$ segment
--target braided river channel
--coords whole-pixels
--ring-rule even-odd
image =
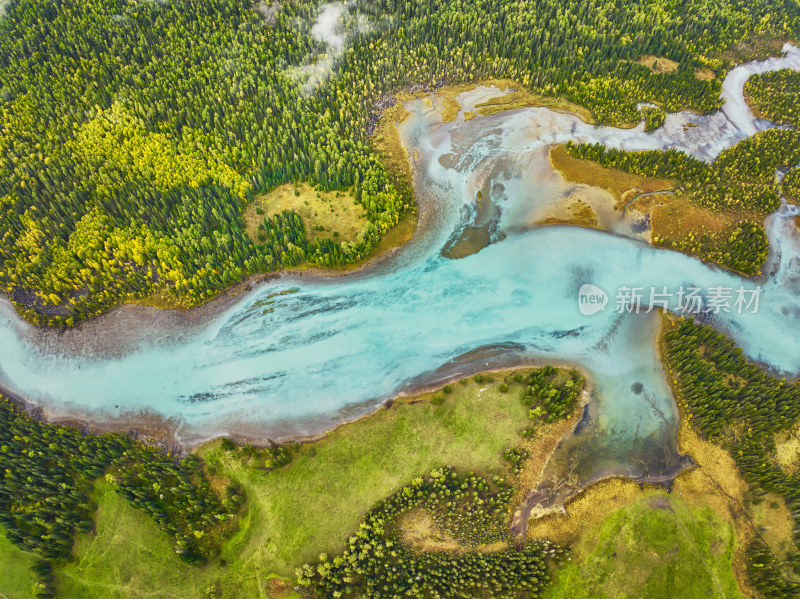
[[[723,84],[724,110],[713,114],[671,113],[663,127],[653,132],[588,125],[575,116],[543,108],[527,108],[466,120],[463,113],[500,91],[482,87],[458,97],[463,109],[455,121],[443,123],[437,101],[412,100],[400,131],[415,166],[415,190],[420,202],[420,225],[411,242],[387,259],[359,272],[331,277],[284,274],[212,307],[184,313],[125,306],[67,332],[40,331],[21,320],[7,301],[0,302],[0,386],[50,418],[107,422],[155,418],[167,423],[186,448],[218,435],[280,440],[319,434],[341,422],[367,414],[394,396],[478,371],[515,365],[544,363],[573,365],[589,375],[591,400],[575,430],[567,435],[546,467],[553,476],[542,484],[549,503],[602,476],[621,475],[644,481],[669,481],[689,460],[678,452],[676,437],[678,414],[657,353],[658,315],[656,311],[633,313],[615,311],[615,296],[619,287],[684,287],[762,290],[757,311],[706,313],[702,319],[732,337],[748,356],[787,378],[800,373],[800,236],[794,222],[794,207],[784,206],[766,219],[771,253],[761,278],[745,279],[680,253],[654,248],[647,243],[648,219],[620,218],[607,192],[568,182],[550,165],[549,150],[558,142],[596,142],[629,150],[676,148],[711,161],[725,148],[774,124],[754,118],[744,101],[742,87],[750,74],[783,68],[800,69],[800,48],[786,45],[784,57],[744,64],[730,72]],[[536,225],[574,196],[592,205],[606,231],[563,225]],[[583,284],[592,284],[609,295],[606,309],[586,316],[579,308],[578,295]],[[568,467],[574,482],[562,486],[557,473]]]

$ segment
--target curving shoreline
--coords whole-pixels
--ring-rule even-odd
[[[375,409],[391,398],[415,388],[422,388],[443,376],[436,366],[447,363],[489,343],[502,341],[493,337],[489,329],[470,340],[452,339],[446,350],[427,356],[427,360],[412,359],[392,381],[383,380],[383,385],[362,384],[360,392],[347,395],[347,402],[339,400],[339,406],[329,398],[319,397],[311,407],[306,399],[304,409],[295,410],[289,405],[304,393],[293,388],[290,394],[272,392],[273,399],[285,402],[270,413],[271,404],[264,399],[270,388],[266,386],[240,392],[233,386],[251,383],[247,376],[258,375],[264,380],[274,372],[280,375],[279,366],[270,364],[275,360],[281,361],[282,355],[276,353],[275,346],[283,346],[280,334],[295,342],[317,344],[326,337],[318,337],[317,320],[310,319],[311,314],[321,321],[322,333],[327,333],[326,327],[334,326],[329,335],[337,335],[340,339],[347,338],[348,327],[360,326],[357,320],[348,322],[346,317],[339,318],[339,313],[361,303],[363,297],[371,297],[384,310],[388,309],[386,293],[396,300],[397,294],[409,297],[396,305],[407,312],[409,304],[416,310],[431,306],[430,301],[447,300],[441,304],[433,304],[444,310],[465,309],[464,303],[475,299],[492,300],[493,296],[469,299],[481,283],[477,280],[465,289],[461,305],[457,302],[451,305],[452,293],[457,289],[456,282],[464,274],[459,272],[467,261],[454,261],[446,264],[436,257],[440,246],[434,247],[442,235],[451,233],[450,228],[438,226],[445,220],[452,221],[458,226],[461,219],[457,213],[458,205],[453,206],[450,197],[469,196],[470,189],[481,185],[499,172],[491,161],[473,180],[467,181],[464,172],[444,172],[437,158],[450,151],[454,161],[458,151],[464,152],[462,158],[475,164],[483,158],[483,148],[475,146],[475,139],[482,140],[486,129],[493,132],[504,126],[512,130],[519,130],[519,124],[536,125],[536,119],[541,119],[541,135],[547,135],[547,126],[554,125],[554,134],[567,135],[577,127],[580,135],[596,134],[603,139],[634,139],[634,143],[655,143],[656,137],[642,137],[641,132],[629,130],[620,138],[618,131],[608,128],[589,128],[575,123],[576,119],[542,109],[526,109],[447,126],[437,125],[420,103],[415,109],[417,117],[411,120],[418,128],[410,132],[416,135],[415,143],[408,147],[420,148],[420,157],[416,160],[414,176],[419,208],[419,224],[410,243],[390,254],[378,257],[374,262],[354,272],[337,274],[299,271],[291,271],[252,278],[208,303],[189,310],[162,310],[140,306],[124,306],[75,328],[62,332],[44,332],[8,319],[12,326],[34,341],[32,345],[24,348],[26,352],[37,351],[36,361],[42,355],[50,356],[57,368],[48,368],[47,373],[56,373],[64,367],[81,368],[85,366],[88,371],[64,380],[63,384],[72,384],[71,393],[62,394],[52,387],[49,397],[60,402],[60,410],[50,408],[48,396],[42,392],[32,394],[39,399],[33,403],[46,406],[43,414],[54,419],[78,417],[94,426],[103,424],[125,429],[137,420],[160,420],[164,428],[175,428],[175,437],[186,447],[197,445],[205,439],[235,431],[252,438],[302,438],[318,434],[340,422],[356,418]],[[611,256],[618,256],[618,252],[642,254],[641,246],[614,242],[615,236],[604,235],[604,239],[580,235],[557,228],[546,234],[532,236],[523,234],[531,229],[523,227],[522,231],[508,229],[514,243],[497,243],[487,252],[481,252],[468,261],[477,276],[491,277],[496,273],[517,284],[521,283],[515,262],[515,251],[542,251],[536,244],[541,240],[564,236],[574,240],[570,243],[586,242],[604,253],[613,249]],[[169,354],[185,349],[182,363],[177,361],[174,368],[186,368],[179,374],[191,377],[207,364],[216,370],[193,386],[201,391],[209,390],[209,398],[194,398],[198,393],[192,388],[172,390],[174,400],[167,394],[154,393],[159,385],[138,385],[137,372],[158,378],[160,370],[148,371],[142,357],[136,364],[136,369],[127,372],[122,360],[114,360],[112,365],[110,358],[128,357],[136,351],[143,356],[151,350],[157,356],[151,359],[172,358]],[[283,298],[280,317],[253,318],[261,308],[253,305],[266,293],[263,282],[270,282],[278,289],[296,282],[304,289],[300,296]],[[563,339],[560,335],[552,338],[543,336],[534,353],[552,356],[547,362],[552,363],[562,360],[570,364],[581,364],[573,349],[560,355],[558,350],[552,350],[554,339]],[[396,330],[370,329],[356,340],[356,345],[345,345],[348,351],[355,352],[363,341],[366,349],[383,335],[388,335],[380,343],[394,342],[398,333],[406,333],[402,329]],[[108,394],[102,393],[103,385],[115,385],[123,387],[127,383],[120,378],[128,379],[139,394],[136,402],[128,406],[125,401],[113,402],[125,395],[113,387],[106,387],[112,391]],[[454,279],[442,281],[443,289],[434,289],[435,295],[427,299],[425,284],[436,283],[434,272],[440,268],[453,272]],[[23,385],[16,383],[15,388],[45,389],[35,377],[35,369],[24,363],[21,367],[27,382]],[[177,422],[176,414],[183,414],[184,410],[196,419],[203,418],[203,423],[213,418],[214,432],[196,422],[192,427]],[[363,369],[374,368],[373,378],[380,375],[384,367],[398,369],[398,361],[404,359],[399,353],[397,357],[386,357],[384,366],[361,364]],[[321,371],[323,377],[316,387],[325,386],[325,376],[343,376],[338,370],[332,375],[317,368],[317,374],[311,369],[298,365],[296,376],[316,377]],[[517,306],[515,297],[526,303],[525,296],[535,292],[538,281],[530,280],[532,290],[518,289],[518,296],[511,295],[509,307]],[[509,317],[509,342],[521,333],[514,328],[523,325],[518,316]],[[434,256],[426,262],[414,262],[413,249],[420,247]],[[579,331],[560,330],[561,325],[568,328],[577,324],[569,319],[553,329],[553,335],[571,334],[580,335]],[[475,372],[486,369],[487,363],[476,359],[473,364],[465,363],[458,367]],[[412,324],[412,320],[418,317],[413,311],[406,314],[409,326],[443,326],[435,319],[426,325],[422,323]],[[413,272],[405,273],[410,280],[397,279],[407,262],[403,256],[409,256]],[[679,270],[699,268],[694,263],[675,259],[674,264]],[[240,363],[231,362],[234,371],[243,369],[247,360],[247,370],[229,375],[223,372],[229,358]],[[292,324],[285,333],[275,331],[284,319]],[[522,358],[513,354],[498,358],[507,364]],[[707,151],[707,135],[699,138],[699,151]],[[541,179],[536,179],[535,184],[549,185],[548,174],[544,170]],[[333,347],[337,353],[327,360],[325,367],[330,369],[337,358],[339,347]],[[65,355],[80,357],[70,362],[58,362],[58,356]],[[97,384],[91,379],[98,374],[106,375],[106,381]],[[244,410],[236,407],[249,398],[255,401]],[[712,126],[710,134],[719,130],[715,120],[704,117]],[[307,314],[310,318],[302,324],[293,314]],[[497,159],[493,153],[497,149],[491,146],[486,148],[492,161]],[[297,360],[291,346],[283,352],[294,357],[285,360]],[[590,348],[598,340],[588,337],[584,343]],[[493,260],[504,260],[502,268],[498,271],[499,264],[488,264]],[[447,136],[451,134],[456,138],[448,149]],[[387,289],[379,289],[386,278],[391,280]],[[359,354],[353,353],[348,360],[360,362]],[[674,258],[661,256],[658,260],[666,264]],[[84,383],[75,383],[79,380],[93,383],[85,387],[88,391],[82,392]],[[326,388],[327,395],[336,395],[336,388]],[[395,317],[389,309],[380,319]],[[528,326],[541,326],[542,322],[535,319]],[[117,412],[120,404],[125,405],[129,411]],[[202,352],[198,361],[194,361],[194,351]],[[99,357],[101,364],[92,364],[90,359]],[[257,368],[266,370],[251,370],[258,357],[259,361]],[[648,259],[657,257],[656,253],[646,252]],[[331,325],[331,312],[339,324]],[[429,172],[423,168],[439,168],[436,172]],[[468,311],[461,318],[473,318]],[[541,139],[534,137],[532,143],[540,143]],[[305,397],[316,397],[309,390]],[[262,394],[257,402],[255,392]],[[706,278],[706,270],[698,271]],[[452,126],[461,126],[456,133]],[[354,283],[345,290],[345,283]],[[173,386],[181,381],[169,381]],[[672,133],[662,132],[667,138]],[[20,398],[27,393],[16,393]],[[457,320],[447,326],[456,326]],[[225,393],[214,396],[218,390]],[[166,409],[162,412],[158,411],[162,406]],[[580,325],[589,325],[579,320]],[[200,342],[193,344],[201,336]],[[294,414],[294,418],[285,417]]]
[[[162,308],[135,302],[122,303],[103,314],[81,322],[73,327],[61,329],[34,325],[20,319],[20,328],[25,330],[26,336],[45,351],[89,358],[106,357],[120,357],[150,342],[150,334],[142,334],[140,327],[144,326],[160,332],[160,344],[168,345],[183,340],[242,301],[243,297],[256,293],[266,285],[284,282],[313,280],[318,283],[335,282],[367,276],[389,263],[401,252],[413,243],[420,227],[418,222],[412,239],[402,246],[392,248],[367,260],[352,270],[338,272],[334,270],[308,267],[287,269],[268,273],[255,274],[227,289],[202,304],[188,308]],[[0,304],[17,313],[10,300],[0,293]]]
[[[308,421],[306,426],[298,427],[296,423],[277,423],[269,429],[243,421],[231,425],[231,432],[225,434],[196,432],[189,435],[181,434],[182,423],[177,419],[167,418],[155,412],[126,413],[116,418],[97,419],[91,414],[77,414],[67,417],[48,418],[46,408],[32,403],[0,386],[0,394],[34,418],[53,424],[73,427],[87,434],[121,433],[130,435],[145,442],[161,446],[176,454],[188,454],[223,436],[231,439],[240,444],[251,444],[256,447],[267,447],[273,443],[311,442],[321,439],[334,430],[369,418],[382,409],[391,409],[393,404],[438,391],[444,386],[481,374],[494,374],[513,370],[551,366],[558,368],[579,370],[586,380],[587,390],[591,388],[591,377],[578,365],[555,359],[551,360],[544,358],[526,359],[507,356],[490,364],[480,360],[455,365],[451,368],[442,368],[427,376],[421,376],[400,392],[389,398],[372,400],[347,407],[336,414],[315,422]]]
[[[183,340],[242,301],[246,296],[256,294],[264,286],[280,282],[311,281],[320,284],[356,280],[373,274],[380,269],[390,267],[400,255],[413,250],[414,246],[436,226],[437,203],[433,195],[417,185],[418,169],[409,155],[414,180],[416,207],[415,212],[416,220],[412,236],[401,245],[391,247],[366,259],[361,263],[347,268],[335,269],[312,266],[302,266],[265,273],[256,273],[222,291],[204,303],[187,308],[162,308],[134,301],[117,305],[107,312],[81,322],[70,328],[57,328],[33,325],[19,317],[19,325],[28,339],[45,351],[89,358],[108,357],[119,357],[152,342],[149,334],[142,334],[141,326],[167,334],[159,343],[165,345]],[[18,316],[15,306],[5,294],[0,293],[0,310],[4,306]]]
[[[398,254],[409,251],[436,221],[437,201],[421,182],[420,159],[416,159],[406,150],[411,165],[415,200],[417,204],[417,223],[412,237],[405,244],[387,249],[351,269],[336,270],[310,266],[303,266],[266,273],[257,273],[226,289],[202,304],[188,308],[159,308],[135,301],[116,306],[107,312],[66,329],[59,329],[30,325],[29,334],[44,349],[55,350],[55,339],[69,346],[68,352],[72,355],[119,356],[130,350],[133,343],[146,343],[148,335],[136,337],[134,330],[140,324],[171,332],[175,339],[221,314],[241,300],[242,296],[255,291],[266,283],[312,280],[316,282],[338,282],[350,279],[355,280],[373,273],[382,267],[389,265]],[[723,83],[725,104],[720,112],[741,131],[751,135],[756,132],[755,121],[761,120],[747,104],[743,91],[745,80],[744,73],[766,72],[780,67],[781,57],[772,57],[764,60],[745,63],[731,70]],[[547,109],[552,111],[582,119],[581,115],[561,109]],[[783,51],[800,52],[796,46],[786,43]],[[4,294],[0,294],[0,303],[12,304]],[[69,341],[72,336],[87,337],[81,340]],[[471,92],[464,92],[461,96],[469,96]],[[477,83],[474,92],[482,85]]]
[[[274,283],[312,280],[316,283],[334,283],[362,278],[391,265],[401,254],[409,251],[436,227],[437,202],[432,193],[416,185],[419,170],[409,155],[415,184],[416,222],[412,236],[405,244],[391,248],[366,260],[355,268],[341,271],[311,267],[285,269],[275,272],[254,274],[200,305],[184,309],[155,307],[132,302],[119,305],[107,312],[66,329],[36,326],[20,319],[21,332],[44,352],[62,353],[88,358],[118,358],[152,343],[166,346],[186,340],[248,296],[256,294],[263,287]],[[124,433],[162,446],[176,453],[190,453],[207,443],[223,436],[218,432],[184,434],[182,430],[184,423],[179,419],[166,417],[155,411],[124,412],[117,416],[98,417],[98,413],[77,410],[68,416],[48,417],[48,406],[29,401],[0,384],[0,393],[35,418],[55,424],[71,426],[89,434]],[[458,377],[454,375],[433,384],[422,375],[418,383],[390,398],[378,398],[347,406],[338,413],[300,426],[297,422],[285,423],[278,422],[268,428],[244,420],[231,424],[228,436],[239,443],[250,443],[256,446],[267,446],[272,442],[307,442],[321,438],[335,428],[358,421],[399,399],[432,390]],[[0,293],[0,307],[17,313],[9,299]],[[141,324],[163,335],[159,340],[151,340],[149,333],[142,333]],[[470,374],[498,371],[500,367],[482,372],[476,365]]]

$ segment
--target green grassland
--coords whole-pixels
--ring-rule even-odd
[[[400,402],[369,417],[337,429],[319,441],[301,446],[290,465],[268,472],[252,466],[244,449],[224,450],[218,440],[199,450],[212,477],[229,477],[241,483],[249,500],[238,531],[223,545],[221,555],[202,567],[189,566],[179,559],[170,540],[146,514],[133,508],[104,482],[96,485],[93,500],[98,504],[95,531],[78,535],[72,562],[55,569],[60,596],[89,598],[128,597],[266,597],[266,580],[274,574],[292,578],[296,566],[316,560],[321,553],[337,553],[371,505],[418,476],[440,465],[456,464],[465,470],[505,473],[501,452],[519,441],[518,432],[529,423],[527,408],[521,403],[522,385],[510,383],[508,393],[500,392],[501,378],[493,382],[454,384],[450,394],[441,394],[431,403],[432,393]],[[0,546],[0,564],[10,564],[3,572],[17,593],[29,589],[28,566],[34,559],[4,541]]]
[[[37,559],[33,554],[24,551],[10,543],[0,527],[0,599],[21,599],[29,596],[31,587],[34,580],[29,568]]]
[[[710,508],[692,509],[675,496],[661,493],[641,498],[634,503],[611,514],[595,529],[586,531],[575,549],[575,559],[558,572],[553,585],[545,596],[549,599],[557,599],[646,597],[650,599],[664,599],[720,597],[732,598],[740,596],[733,574],[732,565],[734,536],[732,528],[716,516]]]
[[[95,483],[91,499],[97,505],[94,530],[77,535],[70,561],[54,564],[55,585],[58,597],[105,598],[243,598],[288,599],[299,597],[292,589],[298,566],[340,554],[371,508],[415,478],[443,465],[456,465],[459,471],[509,476],[508,464],[500,458],[505,449],[524,446],[532,449],[531,464],[543,462],[546,444],[530,445],[519,434],[532,423],[523,399],[526,389],[506,372],[459,381],[442,390],[400,400],[370,416],[334,430],[319,440],[290,448],[292,459],[287,465],[269,470],[264,453],[215,440],[198,451],[214,489],[233,479],[248,498],[237,528],[203,566],[190,566],[176,554],[174,543],[145,512],[134,508],[105,478]],[[546,595],[549,599],[580,597],[739,597],[732,569],[735,535],[730,525],[708,506],[652,490],[620,509],[613,508],[583,529],[571,545],[574,557],[560,569]],[[31,596],[33,579],[29,568],[36,558],[15,548],[3,536],[0,540],[0,591],[6,598]],[[538,428],[533,442],[553,434],[549,428]],[[523,475],[513,480],[520,489],[531,482]]]
[[[78,535],[73,552],[74,561],[57,570],[56,581],[59,596],[70,597],[126,598],[131,597],[203,597],[206,588],[214,585],[217,565],[198,569],[183,562],[175,552],[171,541],[145,513],[134,508],[106,482],[96,484],[94,498],[98,506],[95,518],[95,531]]]
[[[241,533],[231,544],[230,549],[252,557],[255,563],[283,575],[293,574],[296,564],[316,560],[320,553],[335,553],[358,525],[363,514],[375,503],[415,477],[441,465],[456,464],[460,469],[500,473],[504,468],[501,459],[502,450],[514,445],[527,421],[527,410],[521,402],[521,388],[518,384],[505,394],[498,392],[498,383],[480,385],[472,382],[467,385],[455,385],[443,403],[400,403],[365,420],[338,429],[319,442],[304,447],[289,466],[266,475],[243,465],[236,455],[225,452],[215,443],[200,452],[212,470],[216,467],[242,484],[249,499],[249,511]]]
[[[357,204],[350,192],[319,191],[306,184],[296,185],[288,184],[275,188],[268,193],[254,198],[253,204],[248,204],[243,214],[248,236],[256,243],[265,241],[262,225],[263,221],[286,210],[293,210],[302,216],[306,237],[311,241],[321,238],[342,241],[355,242],[358,235],[368,223],[362,207]]]

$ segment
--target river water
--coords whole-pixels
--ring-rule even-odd
[[[239,297],[231,306],[176,341],[145,319],[137,325],[135,347],[121,355],[77,355],[56,339],[44,346],[7,303],[0,304],[0,385],[43,409],[50,418],[78,417],[101,421],[142,413],[172,419],[183,442],[237,432],[263,439],[318,433],[338,422],[369,412],[383,401],[414,386],[489,367],[532,361],[575,364],[591,376],[593,400],[579,431],[561,445],[582,482],[618,473],[646,480],[662,480],[685,463],[676,448],[677,413],[655,349],[657,313],[622,314],[614,311],[614,295],[620,286],[755,288],[755,284],[681,254],[651,248],[627,222],[617,223],[616,235],[578,227],[534,225],[551,206],[568,195],[600,193],[567,183],[548,164],[547,153],[552,144],[571,140],[594,141],[628,149],[678,148],[708,160],[737,141],[771,125],[753,118],[742,99],[742,85],[749,74],[784,67],[800,69],[800,50],[788,45],[786,57],[740,66],[724,82],[725,110],[714,115],[673,114],[657,132],[591,126],[572,116],[537,107],[443,124],[430,102],[414,101],[401,131],[407,146],[416,153],[417,188],[435,217],[398,256],[369,272],[322,281],[288,276]],[[708,319],[735,338],[748,355],[780,372],[800,373],[800,241],[787,207],[767,220],[772,247],[770,273],[764,275],[759,310],[754,314],[721,313]],[[456,260],[442,254],[467,226],[477,227],[476,192],[493,207],[482,242]],[[578,289],[588,282],[609,293],[607,309],[586,317],[578,308]],[[459,99],[465,108],[497,92],[480,87]]]

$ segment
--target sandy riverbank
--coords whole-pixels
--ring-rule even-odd
[[[428,204],[425,194],[418,196],[417,222],[411,238],[404,244],[392,247],[369,258],[359,265],[341,269],[329,269],[307,266],[267,273],[256,274],[221,292],[215,297],[201,305],[184,309],[163,308],[135,303],[122,304],[104,314],[82,322],[74,327],[63,329],[35,326],[20,320],[19,325],[22,333],[43,352],[89,358],[110,358],[122,356],[137,349],[157,343],[164,346],[182,342],[203,330],[205,326],[251,296],[258,293],[266,286],[295,281],[338,282],[369,276],[380,269],[390,267],[395,258],[413,245],[430,228],[435,217],[435,209]],[[13,310],[10,300],[0,296],[0,301]]]
[[[417,204],[415,229],[406,244],[394,246],[369,258],[358,266],[341,269],[326,269],[306,266],[277,272],[254,275],[226,290],[202,305],[186,309],[166,309],[133,303],[123,304],[106,313],[68,329],[39,328],[20,320],[14,323],[31,342],[44,353],[90,359],[121,357],[144,347],[165,346],[182,343],[205,331],[210,324],[251,296],[262,293],[265,286],[311,280],[318,284],[335,283],[370,276],[383,269],[389,269],[404,252],[410,251],[430,233],[435,231],[440,200],[417,184],[420,165],[410,156],[415,183]],[[37,417],[49,422],[70,425],[91,434],[120,432],[136,436],[178,451],[192,451],[201,445],[220,436],[228,436],[238,441],[264,445],[270,442],[306,441],[318,438],[340,425],[368,416],[395,398],[380,397],[348,406],[333,414],[299,421],[276,421],[267,426],[252,423],[245,418],[213,423],[213,428],[186,430],[183,420],[167,418],[157,412],[127,409],[121,405],[108,406],[101,411],[87,411],[67,405],[57,409],[51,406],[35,404],[8,390],[0,388],[0,392]],[[418,392],[432,382],[423,376],[403,389],[401,395]],[[8,310],[14,309],[6,298],[0,298]],[[480,372],[476,365],[470,372]]]

